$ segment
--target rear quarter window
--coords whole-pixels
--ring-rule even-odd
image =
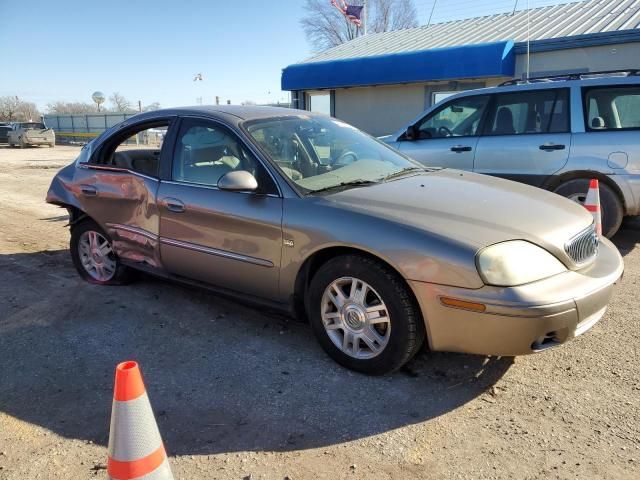
[[[583,89],[585,112],[585,130],[592,131],[631,130],[640,129],[640,85],[625,85],[621,86]]]

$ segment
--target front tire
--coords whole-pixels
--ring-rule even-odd
[[[70,248],[73,263],[80,276],[89,283],[100,285],[120,285],[128,283],[133,279],[133,270],[123,265],[113,250],[111,240],[103,230],[92,220],[85,220],[73,227],[71,235]]]
[[[386,374],[397,370],[415,355],[424,342],[425,332],[423,320],[415,300],[401,277],[395,272],[375,260],[360,255],[344,255],[333,258],[319,268],[311,282],[308,300],[309,316],[312,328],[317,339],[326,353],[343,366],[362,373],[376,375]]]
[[[605,183],[601,181],[599,183],[599,193],[601,206],[602,224],[602,229],[603,235],[610,239],[619,229],[623,219],[624,213],[623,205],[621,200],[614,190]],[[580,204],[584,204],[589,187],[590,179],[574,179],[563,183],[555,189],[555,193],[562,195]]]

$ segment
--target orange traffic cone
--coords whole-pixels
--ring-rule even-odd
[[[159,431],[146,392],[138,364],[132,360],[117,365],[116,370],[114,394],[111,419],[108,449],[108,477],[113,480],[147,479],[160,480],[174,480]]]
[[[593,214],[597,234],[602,236],[602,230],[601,213],[599,191],[599,183],[597,179],[591,179],[587,195],[584,204],[585,208]]]

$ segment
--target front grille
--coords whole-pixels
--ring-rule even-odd
[[[583,264],[594,258],[597,254],[598,250],[599,240],[594,223],[590,227],[584,230],[569,240],[565,245],[565,250],[574,263],[579,264]]]

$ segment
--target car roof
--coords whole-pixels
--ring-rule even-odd
[[[215,117],[228,115],[236,117],[241,120],[253,120],[253,119],[299,115],[309,115],[311,112],[281,107],[262,106],[220,105],[200,105],[196,106],[190,106],[162,109],[137,115],[130,118],[137,118],[162,116],[171,115],[191,115],[198,114]]]

